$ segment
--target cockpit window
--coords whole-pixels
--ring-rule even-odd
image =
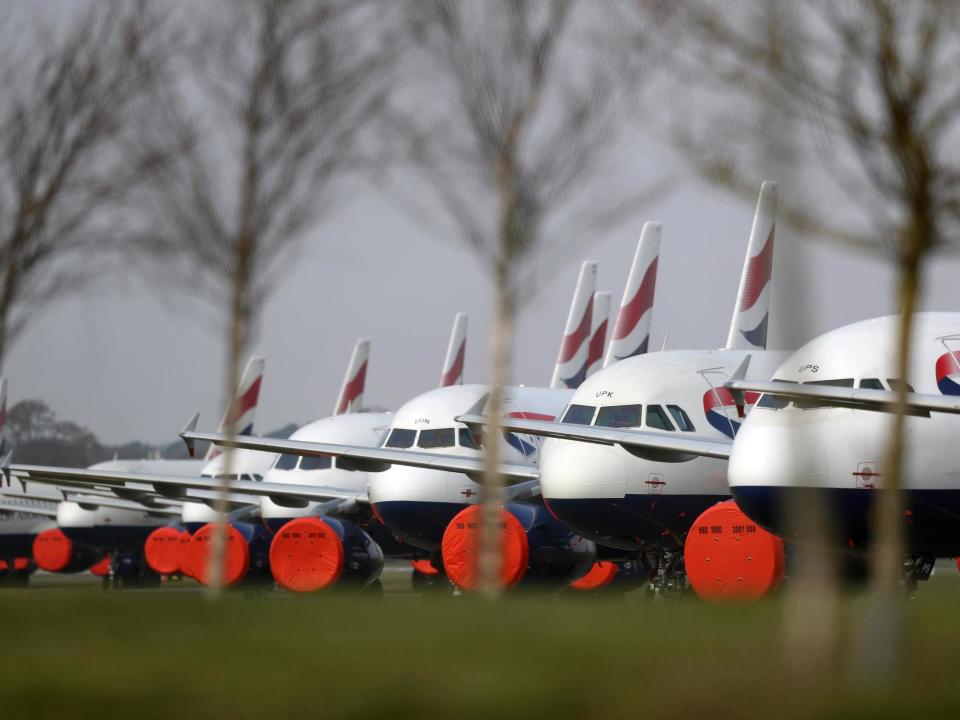
[[[460,428],[458,431],[459,446],[463,448],[479,450],[480,449],[480,445],[470,428]]]
[[[561,423],[573,424],[590,425],[593,419],[596,408],[592,406],[572,404],[568,406]]]
[[[441,428],[437,429],[427,429],[421,430],[418,441],[418,447],[426,449],[453,447],[455,444],[455,432],[454,428]]]
[[[296,466],[300,456],[288,454],[282,454],[279,458],[275,466],[276,469],[283,470],[293,470]]]
[[[837,387],[843,387],[852,388],[854,385],[854,380],[851,378],[843,378],[841,379],[830,379],[811,381],[802,384],[807,385]],[[794,406],[800,409],[809,409],[819,407],[820,403],[816,401],[806,401],[796,400]]]
[[[663,407],[659,405],[649,405],[647,411],[647,427],[669,431],[674,431],[675,429]]]
[[[687,432],[691,432],[695,431],[695,428],[687,413],[680,407],[676,405],[668,405],[667,407],[677,426],[682,431]]]
[[[417,431],[413,429],[393,428],[385,441],[384,447],[395,448],[410,448],[414,443]]]
[[[867,389],[884,390],[883,384],[879,378],[864,378],[859,381],[859,387],[862,389]]]
[[[323,470],[333,468],[333,458],[329,456],[306,456],[302,458],[299,468],[301,470],[307,471],[312,470]]]
[[[641,427],[642,404],[630,405],[606,406],[600,408],[598,412],[595,424],[597,426],[616,428]]]
[[[777,410],[787,407],[791,402],[785,398],[765,393],[761,397],[756,404],[755,407],[765,408]],[[772,382],[798,384],[794,381],[791,381],[774,378]]]
[[[900,389],[905,387],[908,392],[915,392],[913,387],[908,383],[906,383],[899,379],[889,377],[887,381],[892,391],[899,391]]]

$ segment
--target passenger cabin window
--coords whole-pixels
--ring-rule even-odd
[[[591,406],[571,404],[567,409],[561,422],[570,424],[591,425],[596,408]]]
[[[868,389],[883,390],[885,389],[880,379],[878,378],[862,378],[859,383],[859,387],[862,389]]]
[[[421,430],[418,441],[418,447],[426,449],[453,447],[455,444],[455,432],[454,428],[442,428],[438,429],[427,429]]]
[[[307,471],[316,470],[325,470],[333,467],[333,458],[329,456],[306,456],[302,458],[299,468],[301,470]]]
[[[288,454],[282,454],[278,460],[275,466],[276,469],[283,470],[293,470],[296,466],[300,456]]]
[[[682,431],[687,432],[692,432],[696,430],[687,413],[680,407],[676,405],[668,405],[667,408],[678,428]]]
[[[480,443],[478,442],[470,428],[460,428],[458,431],[459,446],[463,448],[479,450],[480,449]]]
[[[647,427],[669,431],[674,431],[675,429],[663,407],[659,405],[649,405],[647,411]]]
[[[905,387],[908,392],[915,392],[914,388],[908,383],[906,383],[899,379],[892,378],[888,378],[887,381],[892,391],[899,391],[901,388]]]
[[[605,427],[618,428],[641,427],[642,405],[637,404],[635,405],[625,405],[600,407],[596,420],[595,425]]]
[[[791,402],[785,398],[765,393],[761,397],[756,404],[755,407],[767,408],[777,410],[787,407]],[[774,382],[797,384],[796,382],[773,378]]]
[[[385,441],[384,447],[395,448],[408,448],[412,446],[416,437],[416,429],[393,428]]]
[[[804,385],[817,386],[842,387],[852,388],[854,385],[854,380],[851,378],[843,378],[841,379],[830,379],[811,381],[804,383]],[[820,403],[813,401],[806,401],[796,400],[795,407],[802,409],[809,409],[819,407]]]

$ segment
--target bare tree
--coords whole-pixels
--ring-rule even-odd
[[[396,187],[409,191],[403,199],[432,221],[441,220],[449,234],[471,250],[492,278],[495,289],[494,321],[490,345],[492,374],[485,479],[481,500],[484,510],[478,562],[482,586],[488,595],[496,594],[499,565],[499,532],[502,477],[498,473],[499,410],[503,389],[509,380],[514,315],[530,290],[534,259],[542,262],[544,249],[567,249],[623,217],[624,207],[636,211],[644,191],[619,190],[604,174],[610,151],[618,142],[622,103],[616,61],[606,46],[620,6],[610,5],[607,14],[577,0],[478,2],[446,0],[406,3],[403,11],[414,43],[404,81],[394,94],[390,133],[398,142],[398,153],[407,161]]]
[[[156,48],[167,41],[165,17],[152,4],[117,3],[108,8],[98,3],[72,17],[69,28],[62,31],[36,17],[32,27],[12,22],[4,26],[0,80],[0,366],[11,343],[32,315],[51,301],[84,283],[98,266],[94,260],[123,237],[122,221],[117,212],[144,175],[164,161],[165,153],[144,153],[135,141],[137,121],[164,77],[162,64],[157,62]]]
[[[775,31],[790,42],[770,42],[769,14],[762,3],[739,7],[735,13],[724,3],[700,2],[677,8],[657,6],[654,11],[671,24],[672,67],[690,91],[674,98],[671,136],[703,174],[735,190],[752,188],[764,136],[772,129],[757,122],[763,115],[753,112],[760,99],[780,109],[773,122],[790,118],[797,150],[790,160],[799,182],[781,203],[786,218],[810,236],[872,251],[887,250],[898,268],[900,318],[895,358],[896,376],[906,379],[910,374],[908,346],[925,256],[932,249],[955,240],[960,222],[960,153],[957,149],[960,114],[960,80],[955,71],[960,54],[960,7],[946,0],[926,0],[910,3],[876,0],[841,3],[812,0],[792,5],[790,24]],[[907,387],[902,382],[879,502],[875,503],[873,568],[875,603],[865,635],[870,640],[862,657],[875,677],[883,678],[894,666],[900,632],[895,599],[904,564],[901,487],[904,458],[904,415]]]
[[[143,197],[144,223],[137,234],[138,246],[154,259],[148,269],[167,267],[168,277],[221,308],[228,317],[228,368],[225,385],[226,398],[231,398],[239,380],[240,367],[261,310],[284,259],[327,208],[331,182],[350,166],[351,151],[367,117],[373,113],[381,95],[377,80],[386,65],[382,45],[378,44],[376,9],[372,5],[341,0],[249,0],[221,8],[195,8],[185,19],[198,32],[190,51],[180,61],[178,75],[182,80],[177,99],[158,109],[151,142],[181,149],[177,162],[154,174]],[[221,583],[229,479],[224,480],[217,505],[222,520],[213,539],[210,575],[214,589]]]

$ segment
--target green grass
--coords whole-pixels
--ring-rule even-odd
[[[232,593],[213,603],[196,593],[167,588],[156,591],[103,592],[90,586],[0,591],[0,706],[4,717],[80,717],[179,718],[183,717],[462,718],[717,718],[880,717],[957,717],[960,711],[958,585],[956,577],[923,586],[918,599],[906,603],[906,643],[903,669],[892,681],[873,688],[849,681],[855,622],[863,611],[863,600],[844,600],[838,649],[823,666],[814,668],[786,652],[781,627],[783,604],[779,598],[754,605],[708,606],[694,600],[650,602],[638,596],[565,600],[516,596],[494,606],[467,597],[382,598]]]

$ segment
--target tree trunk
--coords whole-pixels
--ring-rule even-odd
[[[240,366],[246,347],[249,318],[249,308],[246,301],[250,272],[247,254],[242,251],[238,253],[238,266],[234,276],[231,291],[231,312],[228,345],[228,367],[226,387],[229,412],[227,430],[228,435],[232,440],[237,434],[236,398],[240,379]],[[217,488],[217,495],[214,506],[217,518],[211,544],[209,575],[210,581],[208,593],[211,597],[218,597],[224,583],[225,553],[231,477],[234,473],[236,451],[228,448],[224,454],[224,463]]]
[[[502,532],[501,511],[503,495],[503,478],[499,471],[501,427],[500,416],[504,388],[509,380],[513,313],[513,301],[511,280],[508,261],[499,261],[495,273],[496,289],[494,323],[491,336],[492,385],[487,409],[488,423],[483,445],[485,450],[485,470],[483,484],[481,488],[482,518],[478,560],[481,593],[489,599],[496,599],[500,593],[500,585]]]
[[[910,375],[910,340],[920,278],[920,251],[911,248],[901,265],[900,286],[901,313],[899,317],[895,363],[897,379],[902,381],[896,391],[896,413],[893,419],[888,455],[882,473],[881,489],[873,509],[872,524],[873,545],[872,564],[873,591],[863,624],[858,672],[863,680],[870,684],[884,683],[893,676],[899,663],[903,631],[899,600],[905,550],[903,517],[902,482],[907,448],[905,436],[907,381]]]

